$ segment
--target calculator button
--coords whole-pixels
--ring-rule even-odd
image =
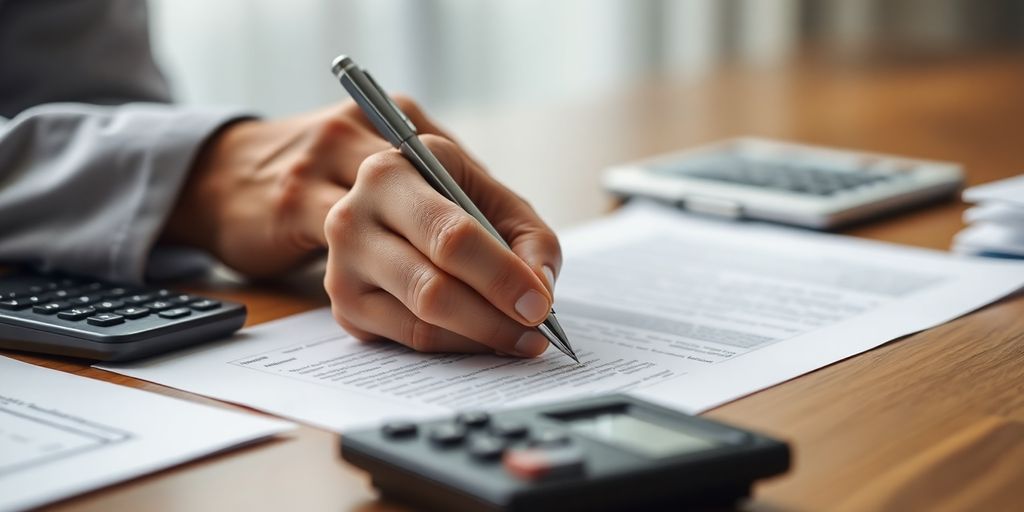
[[[503,461],[503,465],[508,472],[522,479],[531,480],[578,475],[584,470],[584,454],[579,448],[571,446],[552,448],[531,448],[506,451]]]
[[[485,426],[489,423],[491,418],[488,413],[480,411],[466,411],[458,414],[456,417],[456,422],[471,427],[481,427]]]
[[[200,311],[207,311],[219,308],[221,305],[221,303],[213,300],[206,299],[191,303],[189,306],[193,309]]]
[[[165,299],[173,296],[177,294],[173,290],[165,289],[159,289],[152,292],[153,295],[161,299]]]
[[[416,424],[408,421],[392,421],[385,424],[380,428],[385,437],[394,438],[402,438],[414,436],[417,433],[418,429]]]
[[[445,423],[436,426],[430,430],[429,436],[430,440],[439,445],[446,446],[452,446],[460,443],[467,437],[467,429],[463,426],[456,423]]]
[[[492,425],[491,432],[496,435],[509,439],[521,438],[526,436],[529,432],[528,428],[525,424],[512,422],[500,422]]]
[[[142,307],[128,307],[114,311],[117,315],[123,316],[129,319],[135,319],[142,318],[150,314],[150,310],[146,308]]]
[[[83,306],[90,305],[100,300],[99,296],[93,295],[83,295],[74,297],[68,299],[68,302],[74,305],[79,306]]]
[[[495,460],[500,459],[506,449],[507,443],[505,440],[491,436],[478,436],[470,439],[467,446],[467,452],[474,458],[480,460]]]
[[[155,312],[163,311],[174,307],[174,304],[162,300],[158,300],[144,304],[144,308],[145,307]]]
[[[169,309],[158,313],[159,317],[170,319],[174,319],[183,317],[187,316],[191,314],[191,310],[184,308],[175,308],[173,309]]]
[[[24,299],[9,299],[11,300],[0,301],[0,309],[12,310],[16,311],[26,309],[34,305],[34,303]]]
[[[112,313],[100,313],[88,318],[87,317],[87,322],[92,325],[101,326],[110,326],[119,324],[125,321],[125,317]]]
[[[68,299],[78,294],[72,293],[74,290],[71,291],[63,289],[59,289],[50,293],[53,298],[64,299]]]
[[[107,300],[95,303],[93,306],[97,311],[104,312],[109,312],[121,308],[125,305],[123,301],[113,300]]]
[[[63,311],[62,311],[57,314],[58,318],[68,320],[77,321],[92,315],[97,311],[91,307],[78,307]]]
[[[50,301],[51,298],[49,294],[45,293],[38,293],[33,295],[19,298],[19,300],[25,301],[34,305],[39,304],[44,304]]]
[[[108,299],[119,298],[129,294],[129,290],[125,288],[119,287],[101,291],[100,295],[104,298]]]
[[[148,294],[136,294],[127,297],[123,299],[127,304],[134,305],[140,305],[152,301],[153,297]]]
[[[163,299],[178,305],[183,305],[200,300],[200,298],[187,294],[179,294]]]
[[[91,293],[101,291],[104,287],[103,283],[96,282],[91,282],[80,286],[83,290]]]
[[[571,442],[571,438],[561,431],[548,429],[550,430],[544,430],[533,436],[530,440],[530,446],[539,447],[550,447],[567,445]]]
[[[39,304],[34,306],[32,310],[34,313],[46,315],[50,315],[55,314],[62,310],[67,308],[67,303],[48,303],[46,304]]]

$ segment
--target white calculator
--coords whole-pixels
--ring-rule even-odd
[[[604,173],[603,182],[607,189],[620,196],[642,196],[670,203],[691,211],[712,215],[770,221],[819,229],[828,229],[954,195],[963,185],[962,167],[954,163],[799,144],[759,138],[739,138],[610,168]]]

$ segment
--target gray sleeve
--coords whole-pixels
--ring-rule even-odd
[[[151,55],[145,2],[137,0],[0,0],[0,262],[32,263],[41,267],[136,283],[148,272],[147,261],[199,148],[213,132],[242,113],[171,107],[169,88]]]
[[[237,112],[194,110],[155,104],[130,104],[114,107],[74,104],[50,104],[30,109],[0,127],[0,261],[30,262],[42,267],[126,282],[140,282],[144,275],[146,262],[190,168],[194,156],[206,138],[225,123],[240,116]]]

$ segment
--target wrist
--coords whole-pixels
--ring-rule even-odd
[[[221,208],[225,203],[231,188],[231,169],[225,157],[234,153],[234,148],[241,146],[246,126],[259,122],[251,119],[242,119],[227,123],[216,130],[202,144],[193,161],[187,177],[163,231],[161,242],[198,248],[216,256],[220,253],[218,241],[221,237],[223,213]]]

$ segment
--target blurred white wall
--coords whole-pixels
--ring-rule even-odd
[[[737,46],[723,36],[725,23],[736,23],[744,28],[738,44],[756,60],[770,62],[788,57],[794,45],[797,0],[741,0],[729,3],[712,0],[308,0],[150,0],[156,54],[174,83],[178,98],[185,103],[242,105],[274,116],[308,109],[344,98],[344,94],[328,72],[329,64],[338,53],[347,53],[371,71],[390,90],[409,93],[433,110],[474,108],[483,105],[540,104],[590,96],[660,74],[691,78],[708,72],[727,49]],[[746,15],[733,13],[737,4]]]
[[[808,43],[843,58],[875,51],[883,57],[896,50],[946,51],[975,43],[1024,44],[1024,2],[1015,0],[691,0],[150,0],[155,48],[183,102],[243,105],[273,116],[309,109],[345,97],[328,72],[329,63],[338,53],[347,53],[372,71],[387,89],[409,93],[435,113],[448,109],[473,110],[492,105],[540,105],[596,95],[655,75],[697,79],[725,60],[766,67],[787,60]]]

